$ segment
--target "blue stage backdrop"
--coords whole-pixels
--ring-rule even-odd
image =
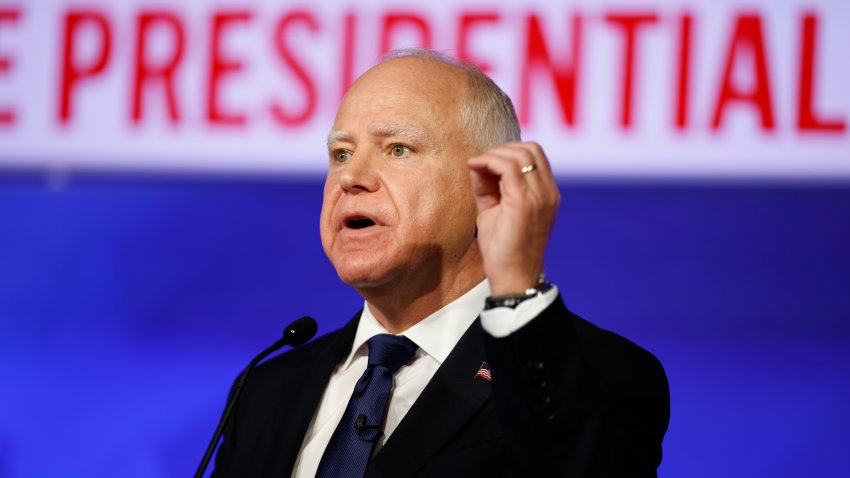
[[[87,174],[50,175],[6,171],[0,177],[0,379],[4,385],[0,426],[0,477],[183,477],[191,475],[216,423],[232,378],[254,354],[278,337],[285,323],[306,313],[317,318],[322,334],[344,323],[362,305],[359,296],[340,283],[321,250],[317,225],[323,184],[319,177],[191,177]],[[670,380],[672,416],[664,447],[661,477],[850,477],[850,411],[850,188],[847,184],[562,182],[563,203],[548,253],[548,270],[573,310],[599,325],[624,335],[652,351],[664,364]]]

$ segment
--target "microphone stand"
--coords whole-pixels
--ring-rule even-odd
[[[234,409],[245,382],[250,373],[258,363],[272,353],[286,345],[294,347],[302,345],[311,339],[317,330],[317,325],[314,319],[305,316],[293,322],[284,330],[283,337],[264,350],[250,361],[246,368],[238,375],[231,389],[230,395],[221,418],[199,466],[193,478],[202,478],[205,471],[223,433],[225,427]]]

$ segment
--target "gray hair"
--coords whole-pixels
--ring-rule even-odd
[[[509,141],[521,141],[521,131],[515,110],[510,98],[501,88],[476,65],[441,52],[422,48],[392,50],[381,58],[381,62],[404,57],[412,57],[433,60],[462,70],[468,76],[468,87],[467,94],[460,113],[460,122],[465,128],[470,145],[478,154]]]

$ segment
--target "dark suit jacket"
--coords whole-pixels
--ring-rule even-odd
[[[649,353],[620,336],[599,328],[568,312],[560,298],[525,327],[505,338],[495,339],[483,331],[478,320],[468,329],[381,450],[370,462],[366,477],[448,477],[555,476],[588,477],[654,476],[661,459],[661,444],[669,419],[669,395],[666,377],[660,363]],[[289,477],[304,437],[333,369],[350,351],[360,314],[341,329],[271,360],[255,370],[247,382],[216,459],[215,477]],[[491,383],[475,375],[483,361],[489,362],[493,377]]]

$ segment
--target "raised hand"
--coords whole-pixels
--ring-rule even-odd
[[[560,200],[560,195],[548,161],[541,147],[535,142],[510,142],[468,160],[472,189],[478,209],[478,240],[484,263],[485,272],[490,282],[492,296],[521,294],[528,288],[534,286],[543,269],[545,250]]]

